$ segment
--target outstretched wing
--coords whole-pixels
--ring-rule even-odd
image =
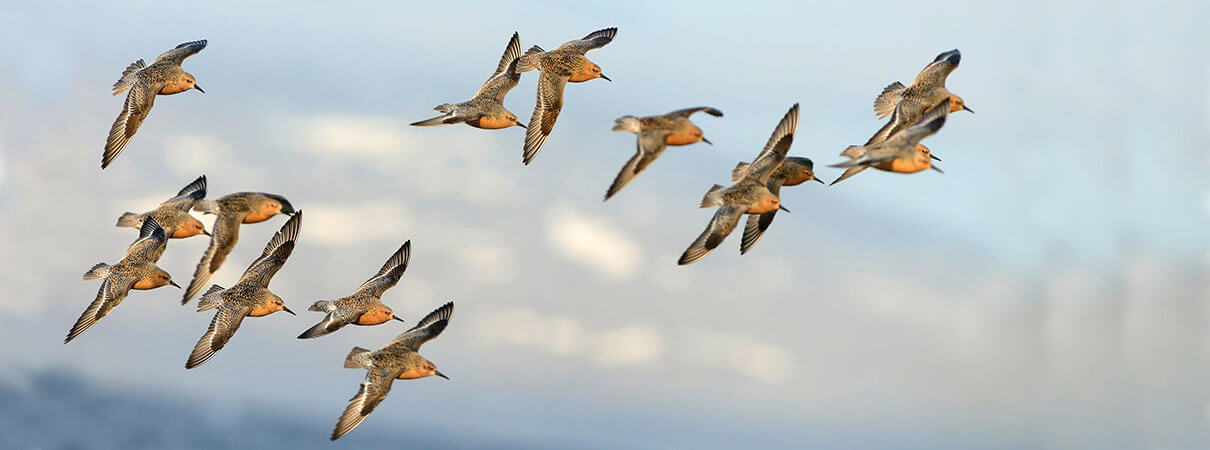
[[[115,274],[106,278],[99,289],[95,299],[82,314],[75,323],[64,340],[65,344],[69,342],[93,326],[126,298],[136,279]]]
[[[128,248],[123,258],[119,264],[128,264],[138,262],[149,262],[154,263],[159,260],[166,247],[167,240],[167,236],[165,231],[159,223],[152,217],[147,217],[144,221],[140,229],[140,235]]]
[[[604,196],[606,200],[613,196],[630,182],[641,172],[647,168],[666,148],[665,140],[670,132],[663,130],[644,130],[638,134],[635,154],[620,171]]]
[[[903,147],[908,146],[913,147],[921,140],[936,133],[944,124],[950,110],[950,99],[947,98],[931,108],[921,117],[917,123],[890,137],[886,142],[886,146],[891,147]]]
[[[737,225],[740,217],[744,212],[739,206],[728,205],[719,208],[704,231],[689,247],[682,255],[678,261],[679,266],[692,263],[702,258],[719,246],[724,239],[732,232]]]
[[[612,27],[592,32],[582,39],[570,41],[561,46],[556,50],[569,50],[584,54],[590,50],[602,47],[611,42],[616,35],[617,31],[617,27]]]
[[[207,181],[204,174],[179,191],[176,196],[162,203],[161,206],[165,207],[174,208],[186,213],[190,211],[195,201],[203,199],[206,195],[207,191]]]
[[[199,366],[210,359],[225,346],[238,329],[244,318],[251,312],[251,308],[240,307],[233,304],[224,304],[218,309],[205,334],[201,337],[187,360],[185,367],[189,369]]]
[[[527,128],[526,137],[523,149],[523,163],[528,164],[535,158],[552,131],[563,104],[564,88],[570,77],[542,71],[537,90],[537,100],[533,114]]]
[[[408,240],[388,259],[376,274],[357,288],[354,295],[362,293],[367,293],[375,297],[379,297],[387,290],[393,287],[398,283],[406,269],[410,256],[410,240]]]
[[[796,102],[782,118],[763,150],[749,166],[745,175],[745,179],[756,179],[761,185],[765,184],[773,172],[782,164],[793,141],[796,130],[798,119],[799,106]]]
[[[208,40],[201,40],[183,43],[172,49],[158,56],[153,64],[163,61],[167,61],[178,65],[182,63],[184,59],[197,53],[206,47]]]
[[[927,66],[921,71],[913,82],[913,87],[933,88],[934,87],[944,87],[948,75],[958,67],[961,59],[961,55],[957,48],[940,54]]]
[[[333,441],[343,436],[358,426],[384,399],[389,392],[395,378],[400,372],[376,367],[371,367],[364,382],[360,385],[358,393],[352,398],[334,428],[330,438]]]
[[[421,345],[430,340],[438,336],[446,327],[452,315],[454,305],[452,301],[438,308],[426,316],[414,327],[396,337],[387,347],[400,346],[413,351],[418,351]]]
[[[669,115],[675,115],[687,118],[693,114],[699,112],[705,112],[715,117],[722,117],[723,113],[719,110],[715,108],[702,106],[703,107],[695,107],[682,109],[670,112]]]
[[[764,232],[769,228],[778,210],[773,211],[757,215],[755,214],[748,215],[742,237],[740,249],[741,254],[745,254],[762,237]],[[781,180],[770,180],[767,186],[770,192],[776,196],[780,195]]]
[[[238,283],[247,283],[261,287],[267,287],[271,279],[284,264],[292,252],[301,228],[302,211],[298,211],[291,217],[273,237],[266,246],[261,256],[254,261],[241,277]]]
[[[101,165],[104,170],[125,148],[147,116],[154,103],[156,94],[151,84],[145,81],[138,81],[128,92],[122,109],[112,126],[105,146]]]
[[[520,74],[516,72],[516,63],[522,54],[519,34],[515,32],[512,37],[495,71],[475,95],[475,97],[490,98],[502,103],[507,93],[519,83]]]
[[[206,287],[214,273],[217,272],[238,241],[239,227],[243,217],[233,212],[225,211],[220,209],[213,230],[209,245],[199,262],[197,266],[192,280],[185,292],[182,299],[182,305],[187,303],[191,299],[198,294]]]

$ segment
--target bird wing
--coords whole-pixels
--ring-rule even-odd
[[[185,304],[204,289],[215,272],[219,269],[238,241],[240,224],[243,216],[236,212],[220,209],[214,227],[208,248],[203,255],[197,266],[192,280],[185,292],[182,299],[182,304]]]
[[[384,264],[376,274],[357,288],[354,295],[363,293],[371,295],[375,297],[379,297],[387,290],[393,287],[398,283],[406,269],[410,256],[410,240],[404,243]]]
[[[671,132],[664,130],[644,130],[638,134],[636,141],[636,153],[620,171],[607,191],[605,200],[614,195],[634,179],[637,175],[648,167],[666,148],[665,139]]]
[[[784,160],[794,138],[798,120],[799,105],[795,103],[780,121],[763,150],[752,162],[745,175],[745,179],[753,179],[764,185],[772,174]]]
[[[673,111],[667,114],[670,115],[675,115],[687,118],[693,114],[699,112],[705,112],[715,117],[722,117],[723,113],[718,109],[711,107],[700,106],[700,107],[687,108]]]
[[[267,287],[271,279],[282,267],[292,252],[301,229],[302,212],[298,210],[271,239],[266,246],[261,256],[254,260],[241,277],[238,283],[248,283],[261,287]]]
[[[542,71],[538,84],[536,105],[527,129],[523,152],[523,164],[529,164],[536,156],[551,132],[563,105],[564,88],[570,77]]]
[[[611,42],[616,35],[617,31],[617,27],[612,27],[592,32],[581,39],[567,42],[555,50],[568,50],[577,52],[583,54],[590,50],[602,47]]]
[[[169,199],[161,204],[162,207],[174,208],[186,213],[190,211],[195,201],[203,199],[206,195],[207,189],[207,181],[204,174],[179,191],[177,195]]]
[[[948,75],[958,67],[961,59],[961,55],[957,48],[940,54],[927,66],[921,71],[912,83],[913,87],[927,88],[940,87],[944,87]]]
[[[519,83],[520,74],[515,71],[516,63],[522,54],[519,36],[515,31],[495,71],[474,96],[481,98],[490,98],[502,103],[507,93]]]
[[[365,382],[361,383],[357,394],[350,399],[350,403],[343,412],[333,430],[330,439],[336,440],[354,429],[383,401],[390,390],[394,379],[401,371],[375,367],[371,367],[367,374]]]
[[[63,342],[69,342],[93,326],[126,298],[134,284],[136,280],[130,277],[115,274],[105,278],[99,289],[95,299],[80,316],[71,329]]]
[[[740,250],[742,255],[747,253],[763,235],[763,234],[770,226],[778,210],[774,210],[767,213],[748,215],[742,237]],[[782,184],[782,180],[770,180],[767,187],[775,196],[779,196],[780,188]]]
[[[678,262],[679,266],[692,263],[702,258],[719,246],[724,239],[731,233],[738,224],[739,218],[743,215],[743,211],[740,207],[733,205],[727,205],[719,208],[703,232],[689,247],[682,255]]]
[[[146,217],[140,229],[140,235],[128,248],[123,258],[119,264],[128,264],[138,262],[149,262],[154,263],[159,260],[166,247],[167,239],[166,232],[158,222],[152,217]]]
[[[218,310],[210,323],[206,332],[199,340],[192,351],[186,363],[185,368],[190,369],[196,367],[206,362],[225,346],[238,329],[245,317],[252,311],[251,307],[240,306],[230,303],[224,303]]]
[[[418,351],[421,345],[430,340],[438,336],[446,327],[452,315],[454,307],[453,302],[448,302],[423,318],[417,325],[396,337],[387,347],[401,346],[412,351]]]
[[[138,81],[128,92],[122,109],[112,126],[104,150],[102,161],[102,168],[107,167],[125,148],[148,114],[154,103],[156,90],[148,81]]]
[[[208,40],[199,40],[180,44],[173,49],[163,53],[157,57],[153,64],[163,61],[167,61],[180,66],[184,59],[197,53],[206,47]]]

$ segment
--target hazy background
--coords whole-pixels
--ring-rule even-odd
[[[1204,2],[889,2],[858,6],[834,2],[603,4],[513,1],[486,4],[369,2],[176,3],[126,1],[86,5],[51,2],[0,5],[0,86],[0,287],[0,448],[250,447],[593,448],[813,447],[824,448],[1210,448],[1210,176],[1210,43]],[[70,346],[60,341],[99,287],[79,276],[97,261],[115,262],[137,233],[112,226],[122,211],[147,211],[202,173],[209,177],[211,198],[246,190],[281,193],[307,212],[299,247],[271,286],[300,314],[252,318],[213,361],[187,373],[183,361],[212,316],[181,307],[175,288],[138,292]],[[811,158],[829,182],[842,171],[825,167],[878,129],[871,100],[891,80],[909,82],[937,53],[955,47],[965,56],[947,82],[978,114],[956,113],[928,143],[947,172],[905,176],[871,171],[833,187],[806,185],[782,190],[788,208],[752,252],[740,258],[738,230],[717,252],[687,268],[674,263],[713,214],[695,206],[712,183],[726,183],[736,161],[752,159],[791,103],[804,106],[792,154]],[[467,99],[491,73],[511,33],[549,49],[608,25],[620,28],[614,43],[587,55],[615,80],[570,84],[559,124],[532,166],[520,165],[523,129],[411,128],[406,123],[434,116],[432,105]],[[327,434],[365,373],[340,368],[350,346],[378,347],[450,298],[458,304],[451,326],[423,352],[453,379],[397,381],[389,397],[356,431],[332,445]],[[126,151],[104,173],[98,168],[103,141],[123,102],[108,91],[127,64],[202,37],[211,44],[184,64],[206,90],[162,98]],[[401,283],[384,297],[409,323],[347,328],[320,340],[293,338],[323,316],[304,311],[313,300],[344,296],[367,277],[406,239],[413,239],[412,262]],[[654,114],[697,104],[719,107],[726,117],[694,117],[715,146],[674,147],[619,195],[602,204],[603,192],[633,151],[635,136],[609,131],[617,116]],[[231,285],[284,219],[242,227],[241,242],[213,282]],[[172,241],[160,264],[185,285],[207,241],[200,237]],[[505,105],[527,122],[534,103],[535,74],[526,74]]]

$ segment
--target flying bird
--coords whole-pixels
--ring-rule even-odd
[[[719,110],[711,107],[693,107],[670,112],[660,116],[637,117],[629,115],[616,119],[613,131],[628,131],[637,134],[636,153],[621,170],[605,194],[605,201],[617,193],[660,156],[668,145],[681,146],[699,142],[712,143],[704,137],[702,130],[688,119],[695,112],[704,112],[716,117],[722,117],[723,113]]]
[[[274,194],[247,192],[229,194],[216,200],[202,200],[195,202],[194,209],[206,213],[217,215],[209,245],[195,270],[193,278],[182,298],[182,305],[187,303],[203,289],[231,252],[238,240],[239,228],[240,224],[250,224],[264,221],[278,214],[292,215],[296,211],[285,197]]]
[[[125,227],[140,228],[147,218],[154,218],[163,228],[169,238],[185,238],[203,234],[209,235],[201,221],[189,214],[195,203],[206,196],[207,178],[203,175],[179,191],[177,195],[160,204],[156,209],[142,213],[125,212],[117,221],[117,227]]]
[[[542,71],[537,86],[537,99],[534,111],[527,129],[523,152],[523,163],[527,165],[534,159],[549,136],[563,105],[564,89],[568,82],[582,82],[600,78],[611,81],[608,77],[603,74],[600,66],[585,57],[586,52],[605,46],[612,41],[617,32],[617,28],[608,28],[593,32],[581,39],[568,42],[552,51],[546,51],[536,45],[527,51],[519,60],[516,71],[522,73],[536,69]]]
[[[326,317],[319,323],[302,333],[298,338],[302,339],[319,337],[333,332],[349,324],[368,326],[381,324],[391,320],[404,321],[395,315],[391,308],[382,303],[381,298],[385,291],[395,286],[399,281],[407,267],[411,246],[409,240],[402,245],[386,262],[375,275],[360,285],[351,295],[335,300],[321,300],[314,303],[308,310],[327,313]]]
[[[142,223],[139,236],[128,248],[123,258],[116,264],[98,263],[83,275],[84,280],[103,279],[95,299],[77,320],[65,338],[64,343],[69,342],[90,328],[122,302],[132,289],[148,290],[167,285],[181,287],[173,282],[170,275],[156,265],[166,246],[167,238],[165,231],[154,218],[149,218]]]
[[[498,129],[516,126],[525,128],[525,124],[519,123],[517,116],[504,107],[503,102],[507,93],[519,83],[520,75],[516,70],[517,62],[521,56],[521,46],[518,33],[514,33],[495,71],[483,85],[471,100],[455,104],[444,103],[433,108],[444,115],[412,123],[411,126],[430,126],[463,123],[480,129]]]
[[[936,133],[944,124],[949,113],[949,99],[945,99],[921,118],[919,123],[895,135],[890,139],[879,144],[862,146],[850,146],[840,154],[851,159],[831,166],[841,168],[872,167],[880,170],[899,173],[913,173],[929,169],[943,172],[933,164],[930,150],[918,142]]]
[[[882,127],[866,142],[866,146],[877,145],[889,139],[895,134],[917,124],[925,113],[944,100],[949,100],[949,112],[964,110],[974,113],[962,99],[948,90],[945,86],[948,76],[960,65],[961,53],[955,49],[940,54],[920,72],[909,87],[897,81],[886,86],[874,102],[875,113],[880,119],[890,115],[890,120]],[[866,166],[853,166],[830,184],[836,184],[865,170]]]
[[[715,206],[719,207],[705,230],[680,257],[678,264],[685,265],[697,261],[715,249],[736,227],[741,216],[745,214],[763,214],[776,211],[780,209],[788,211],[781,203],[777,195],[769,190],[767,185],[774,172],[781,166],[792,143],[798,120],[799,104],[794,104],[778,124],[766,145],[761,152],[745,170],[742,178],[730,187],[725,187],[715,184],[705,195],[700,206],[704,208]]]
[[[766,184],[766,188],[775,195],[780,196],[780,188],[786,186],[795,186],[807,181],[814,181],[824,184],[824,182],[816,177],[813,171],[813,162],[809,158],[801,157],[786,157],[782,163],[770,176]],[[778,210],[774,210],[757,215],[749,215],[746,221],[741,243],[741,254],[746,254],[770,226]],[[739,182],[746,176],[750,163],[740,162],[732,172],[732,182]]]
[[[192,369],[206,362],[225,346],[237,330],[245,317],[260,317],[279,311],[296,314],[284,305],[283,299],[269,290],[268,285],[275,274],[280,270],[293,250],[301,228],[302,211],[297,211],[270,240],[260,257],[254,260],[235,285],[226,289],[214,284],[199,300],[197,312],[218,309],[206,332],[198,341],[187,360],[184,368]]]
[[[171,95],[194,89],[205,93],[196,83],[196,78],[182,69],[181,65],[184,60],[205,48],[207,44],[206,39],[183,43],[157,57],[149,67],[142,58],[129,65],[123,72],[121,78],[113,85],[113,96],[128,91],[122,110],[112,126],[105,146],[101,165],[102,169],[106,168],[126,146],[147,116],[157,95]]]
[[[448,302],[422,319],[417,325],[397,337],[390,343],[375,351],[355,346],[345,359],[344,368],[360,368],[367,369],[366,381],[362,383],[356,395],[352,398],[336,424],[330,437],[333,441],[343,436],[358,426],[383,400],[389,391],[395,379],[416,379],[435,375],[447,379],[449,378],[437,370],[435,365],[418,353],[420,346],[439,335],[447,326],[453,311],[453,302]]]

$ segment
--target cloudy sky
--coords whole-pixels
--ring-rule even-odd
[[[407,443],[417,447],[610,448],[797,447],[854,448],[1210,448],[1210,177],[1210,43],[1203,24],[1210,8],[1195,0],[1150,7],[1133,2],[887,2],[859,7],[833,1],[756,4],[613,2],[597,5],[521,1],[489,4],[358,2],[181,3],[129,2],[81,5],[50,1],[0,5],[0,86],[0,255],[0,309],[0,441],[3,448],[320,447],[365,373],[340,368],[352,345],[376,348],[446,300],[458,304],[451,326],[423,352],[453,379],[398,381],[386,402],[336,447]],[[112,226],[122,211],[147,211],[202,173],[209,177],[211,198],[242,190],[280,193],[307,212],[299,246],[271,286],[299,314],[248,319],[227,348],[201,368],[185,372],[183,362],[211,317],[180,306],[176,289],[137,291],[95,327],[65,347],[61,338],[96,293],[97,284],[78,279],[93,263],[118,260],[136,232]],[[832,180],[844,146],[862,142],[879,127],[870,103],[887,82],[911,80],[938,52],[960,48],[964,62],[947,82],[978,114],[956,113],[928,143],[947,172],[905,176],[870,171],[831,188],[813,184],[782,190],[788,208],[752,252],[740,257],[738,235],[694,266],[677,267],[676,260],[713,214],[695,207],[704,192],[758,152],[784,111],[796,101],[804,107],[792,154],[815,159],[820,177]],[[407,123],[433,116],[432,105],[469,98],[490,73],[511,34],[548,49],[609,25],[620,28],[614,43],[588,54],[614,80],[570,84],[559,124],[533,165],[520,165],[523,129],[408,128]],[[132,143],[109,169],[98,169],[104,138],[123,101],[108,90],[128,63],[202,37],[211,44],[184,64],[206,90],[162,97]],[[314,341],[293,338],[322,317],[304,310],[313,301],[347,295],[408,238],[414,243],[411,264],[401,283],[383,297],[409,324],[353,327]],[[617,116],[654,114],[698,104],[718,107],[727,116],[694,118],[714,144],[674,148],[608,203],[599,199],[633,150],[633,135],[609,131]],[[213,282],[231,285],[284,219],[243,227],[240,244]],[[197,237],[172,241],[159,265],[186,283],[207,241]],[[526,74],[505,105],[525,120],[533,108],[536,76]]]

